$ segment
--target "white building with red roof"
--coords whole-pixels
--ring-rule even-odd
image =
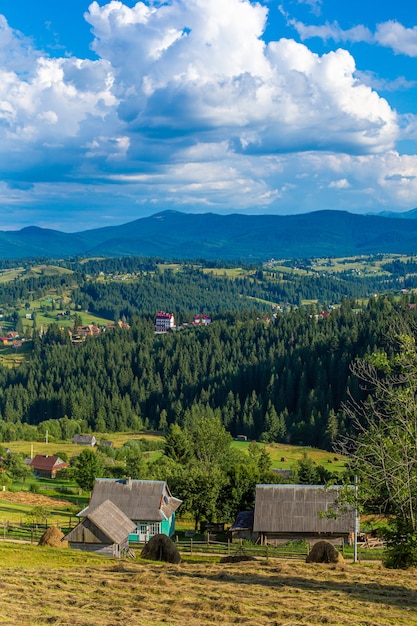
[[[156,316],[155,321],[155,332],[166,332],[175,328],[175,319],[173,313],[167,313],[163,311],[159,311]]]

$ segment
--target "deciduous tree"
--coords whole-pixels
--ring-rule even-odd
[[[415,339],[411,332],[396,334],[390,353],[384,352],[375,353],[371,357],[354,362],[352,370],[368,393],[367,399],[359,403],[351,399],[345,408],[356,430],[356,436],[344,439],[345,448],[351,454],[353,467],[361,480],[360,495],[362,502],[375,504],[390,516],[391,528],[387,533],[388,545],[387,564],[396,567],[417,566],[417,349]]]

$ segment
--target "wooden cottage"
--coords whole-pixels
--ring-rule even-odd
[[[72,443],[74,444],[94,447],[97,443],[97,439],[93,435],[87,434],[75,434],[73,438],[72,439]]]
[[[253,528],[254,534],[263,544],[267,543],[274,544],[284,541],[303,539],[310,541],[321,539],[337,542],[347,542],[351,537],[357,522],[353,505],[346,505],[344,512],[334,517],[325,517],[326,512],[330,512],[334,509],[341,487],[337,486],[327,487],[316,485],[278,484],[274,485],[256,485],[254,523]]]
[[[29,466],[33,469],[35,476],[43,478],[55,478],[57,473],[61,470],[68,467],[68,463],[65,462],[59,457],[51,455],[37,455],[29,462]]]
[[[92,551],[98,553],[115,557],[120,557],[124,550],[127,550],[129,544],[128,539],[129,533],[134,532],[136,525],[115,505],[110,500],[106,500],[97,507],[89,512],[82,521],[62,539],[68,541],[71,548],[87,551]]]
[[[91,512],[105,501],[109,500],[115,505],[131,520],[135,523],[135,528],[129,534],[129,543],[147,542],[152,536],[161,533],[171,537],[175,531],[175,513],[182,501],[172,496],[165,481],[122,479],[99,479],[95,480],[93,490],[88,507],[78,513],[78,517],[87,517]]]

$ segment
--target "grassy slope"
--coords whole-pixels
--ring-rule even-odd
[[[265,446],[271,457],[272,464],[272,468],[291,469],[297,460],[302,458],[304,452],[306,452],[310,458],[318,464],[322,464],[332,471],[337,471],[343,469],[345,460],[343,457],[337,456],[330,452],[314,448],[275,443],[273,444],[257,444],[260,446]],[[17,441],[4,444],[14,452],[24,453],[29,458],[33,445],[33,454],[48,454],[52,455],[58,452],[66,452],[69,458],[75,454],[80,454],[83,448],[75,444],[64,442],[63,443],[50,441],[47,443],[43,441],[36,442]],[[149,439],[160,439],[161,443],[161,450],[163,447],[163,440],[162,436],[140,433],[115,433],[103,435],[96,434],[97,440],[108,439],[112,441],[116,447],[122,446],[127,440],[144,438]],[[250,445],[249,441],[245,442],[233,441],[232,446],[246,453]]]
[[[176,625],[199,626],[246,624],[260,626],[283,624],[308,626],[318,624],[384,626],[417,624],[417,580],[414,572],[388,571],[377,565],[360,565],[346,564],[344,568],[274,560],[235,564],[222,564],[201,559],[188,560],[176,566],[140,561],[120,561],[69,550],[7,544],[0,544],[1,577],[0,582],[0,623],[9,625],[42,626],[49,624],[89,626],[113,626],[129,624],[140,626]]]

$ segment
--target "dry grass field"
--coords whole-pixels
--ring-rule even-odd
[[[220,625],[287,626],[311,626],[321,624],[359,626],[417,625],[417,579],[413,571],[400,572],[383,569],[379,564],[332,566],[275,560],[229,564],[205,561],[186,561],[176,566],[142,561],[116,560],[79,553],[70,550],[1,544],[0,549],[0,624],[24,626],[68,625],[77,626],[135,626],[203,626]]]

